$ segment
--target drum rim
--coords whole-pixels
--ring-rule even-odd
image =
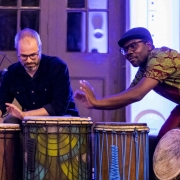
[[[7,131],[16,130],[20,130],[20,125],[19,124],[7,123],[0,123],[0,131]]]
[[[64,120],[68,119],[75,120],[91,120],[91,117],[83,117],[69,116],[25,116],[23,120],[40,120],[38,121],[43,120]]]
[[[134,125],[143,126],[147,126],[147,123],[140,123],[134,122],[136,123],[132,122],[96,122],[95,126],[96,125],[113,125],[111,126],[116,125],[118,125],[116,124],[125,126]]]
[[[94,130],[103,131],[135,131],[133,130],[142,131],[149,131],[149,128],[146,123],[134,123],[118,122],[97,122],[94,127]]]
[[[24,124],[93,124],[92,119],[89,117],[81,117],[65,116],[25,116],[22,122]]]

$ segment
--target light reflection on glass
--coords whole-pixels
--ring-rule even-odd
[[[108,38],[107,21],[107,12],[89,12],[89,29],[88,48],[89,46],[88,52],[106,53],[108,52]]]
[[[88,4],[89,3],[88,5],[89,9],[108,9],[108,0],[89,0]]]

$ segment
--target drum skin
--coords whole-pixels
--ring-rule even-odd
[[[22,178],[22,171],[19,169],[22,169],[22,165],[21,150],[23,150],[19,148],[22,148],[20,140],[20,130],[19,125],[15,124],[0,124],[0,180],[18,180]]]
[[[156,147],[153,158],[153,166],[154,172],[156,176],[159,180],[168,180],[179,179],[180,173],[180,129],[173,129],[169,131],[161,138]]]
[[[148,151],[148,135],[149,129],[146,124],[138,123],[126,123],[98,122],[94,127],[94,143],[95,165],[94,172],[95,179],[102,180],[110,180],[114,179],[121,180],[119,179],[136,180],[149,180],[149,161],[148,156],[149,158]],[[116,147],[117,151],[116,150],[116,155],[113,155],[112,151],[112,147]],[[115,178],[115,174],[118,174],[117,178]],[[114,165],[113,160],[117,163]],[[113,171],[113,176],[110,175]],[[116,166],[116,171],[114,167],[114,166]]]

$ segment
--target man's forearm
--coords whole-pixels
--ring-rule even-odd
[[[40,109],[28,111],[23,112],[23,115],[26,116],[49,116],[48,112],[45,110],[47,109],[41,108]]]
[[[0,109],[0,123],[3,123],[2,112]]]

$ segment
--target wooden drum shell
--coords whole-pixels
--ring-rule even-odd
[[[21,172],[22,166],[22,146],[20,138],[20,128],[18,124],[0,124],[0,180],[20,180],[18,179],[22,178],[22,170]]]
[[[118,158],[117,163],[118,161],[118,170],[120,179],[135,180],[149,180],[149,160],[148,147],[149,149],[148,142],[148,135],[149,129],[146,124],[138,123],[124,123],[100,122],[95,125],[94,130],[94,148],[95,160],[94,173],[95,179],[102,180],[108,179],[110,176],[110,171],[112,162],[111,145],[115,145],[118,149],[118,156],[115,158]]]

